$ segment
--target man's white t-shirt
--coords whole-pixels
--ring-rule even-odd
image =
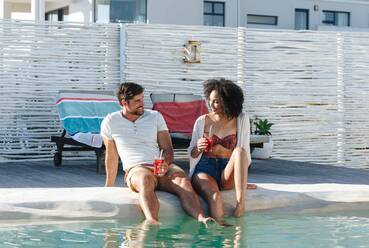
[[[155,158],[159,156],[160,154],[158,143],[158,132],[168,130],[165,120],[159,112],[151,110],[144,110],[144,113],[134,122],[130,121],[124,117],[120,111],[115,112],[110,114],[105,117],[101,125],[101,135],[110,140],[114,140],[117,148],[118,153],[122,161],[124,170],[126,170],[134,166],[142,164],[152,164]]]

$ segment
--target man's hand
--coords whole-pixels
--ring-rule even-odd
[[[159,176],[164,176],[167,172],[169,168],[169,166],[167,162],[165,160],[164,162],[160,164],[159,169]]]
[[[106,150],[105,151],[105,157],[106,177],[106,181],[105,186],[107,187],[113,187],[116,179],[118,167],[119,157],[116,146],[114,140],[111,140],[104,138],[104,142]]]
[[[167,165],[172,163],[173,161],[173,149],[170,135],[168,131],[166,130],[164,131],[162,131],[158,132],[158,141],[159,149],[162,150],[163,150],[163,152],[162,156],[168,164]]]

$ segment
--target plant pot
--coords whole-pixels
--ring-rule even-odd
[[[271,136],[270,135],[270,139],[268,143],[264,143],[263,148],[254,148],[253,153],[252,151],[251,157],[257,159],[267,159],[271,157],[273,145],[273,141]]]

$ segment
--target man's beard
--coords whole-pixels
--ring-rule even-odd
[[[141,116],[144,112],[144,110],[136,110],[128,112],[132,115]]]

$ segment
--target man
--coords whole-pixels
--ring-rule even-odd
[[[118,164],[118,157],[122,160],[126,183],[130,189],[139,194],[139,200],[140,206],[146,218],[146,222],[150,224],[158,224],[159,202],[154,190],[158,189],[178,195],[182,206],[187,213],[206,225],[209,218],[205,218],[198,196],[194,191],[188,178],[182,169],[173,163],[173,150],[170,136],[165,122],[162,116],[158,111],[144,110],[144,90],[142,86],[134,83],[124,83],[120,85],[117,95],[122,110],[108,115],[103,121],[101,127],[101,134],[103,138],[106,149],[106,155],[105,159],[106,169],[106,186],[109,187],[114,185],[116,179]],[[160,166],[159,170],[163,176],[155,176],[153,172],[153,162],[159,155],[161,149],[163,152],[164,163]]]

